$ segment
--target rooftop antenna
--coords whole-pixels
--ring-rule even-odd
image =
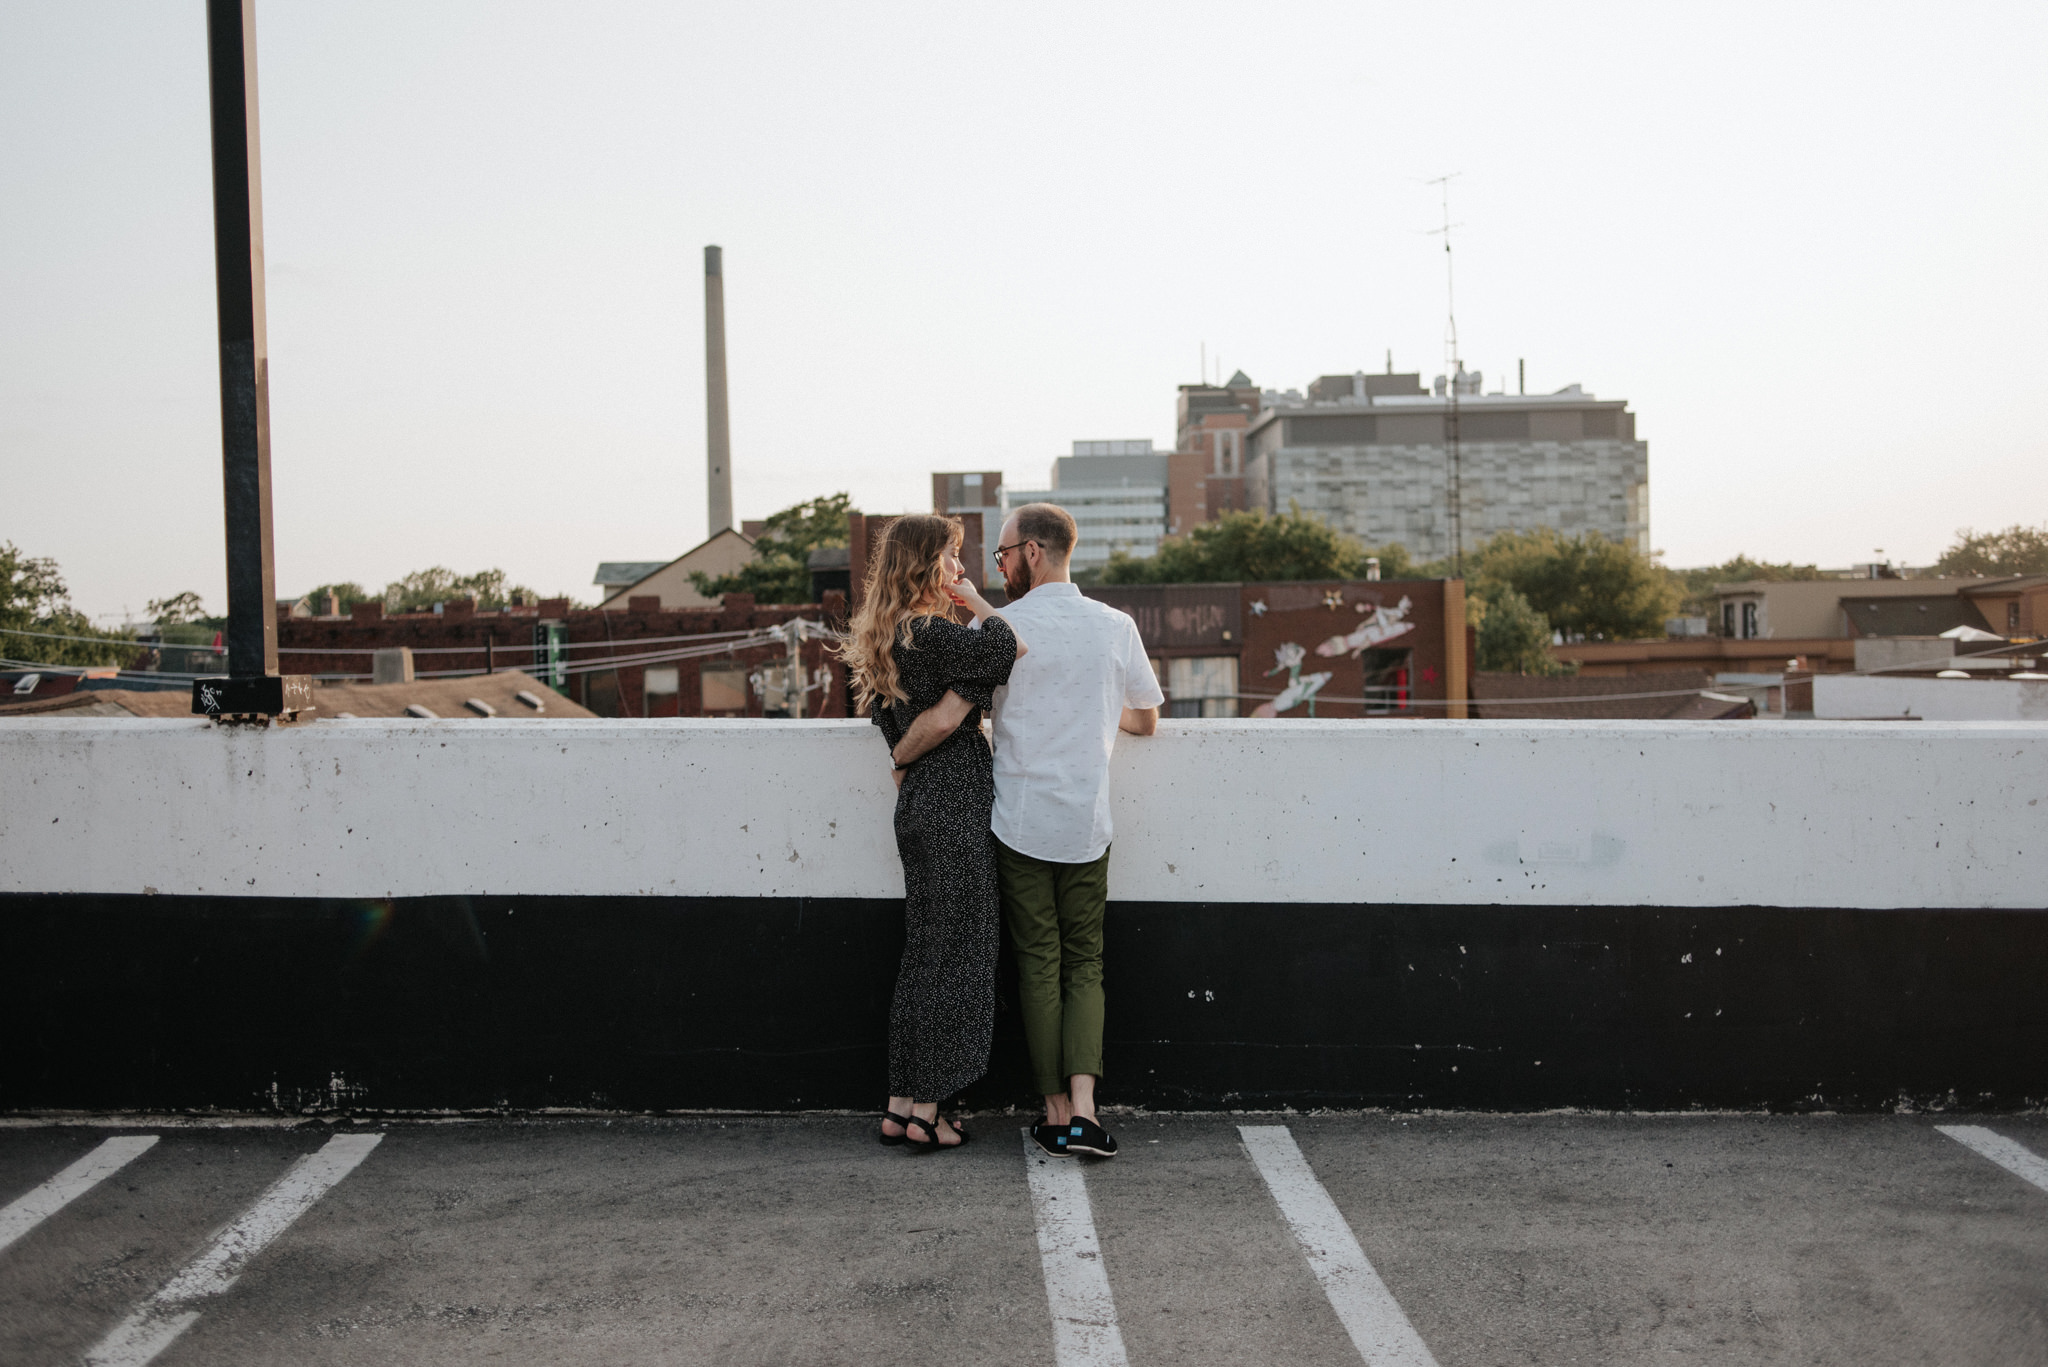
[[[1441,228],[1428,230],[1429,235],[1443,236],[1446,266],[1447,323],[1445,338],[1445,351],[1448,397],[1445,425],[1449,462],[1449,524],[1454,578],[1463,579],[1462,497],[1462,472],[1458,378],[1462,371],[1455,320],[1454,275],[1451,232],[1456,225],[1449,220],[1448,193],[1450,182],[1462,173],[1453,172],[1426,182],[1441,187],[1443,220]]]

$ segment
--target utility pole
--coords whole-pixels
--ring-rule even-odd
[[[1448,473],[1449,532],[1452,545],[1453,578],[1463,579],[1462,492],[1462,467],[1458,379],[1462,371],[1455,318],[1454,281],[1451,231],[1456,225],[1449,220],[1448,191],[1450,181],[1460,174],[1453,172],[1427,183],[1442,187],[1443,227],[1429,231],[1443,236],[1446,259],[1447,323],[1445,342],[1447,381],[1446,439],[1449,466]]]
[[[230,676],[194,681],[192,712],[226,720],[290,720],[313,705],[310,677],[279,675],[270,470],[270,445],[254,0],[207,0],[207,23],[228,602],[225,642]]]

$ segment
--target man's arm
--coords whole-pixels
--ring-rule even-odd
[[[949,690],[942,699],[919,715],[891,753],[894,762],[899,765],[909,764],[929,751],[958,729],[973,706],[955,692]]]
[[[1155,734],[1159,716],[1159,708],[1155,707],[1139,709],[1127,707],[1122,709],[1119,726],[1122,731],[1139,736],[1150,736]]]

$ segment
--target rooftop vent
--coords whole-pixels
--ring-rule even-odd
[[[489,704],[480,699],[471,697],[464,700],[464,707],[479,716],[484,717],[492,717],[498,714],[496,709]]]
[[[514,697],[523,704],[536,711],[545,711],[545,702],[532,692],[525,690],[519,690]]]
[[[41,676],[39,673],[31,673],[23,676],[15,682],[13,693],[23,695],[33,693],[39,684]]]
[[[404,711],[404,715],[420,719],[437,719],[438,715],[426,706],[416,703],[407,705]]]

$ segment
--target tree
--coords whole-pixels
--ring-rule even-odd
[[[412,573],[387,585],[383,594],[385,611],[394,613],[430,610],[434,603],[473,597],[480,609],[500,609],[507,606],[530,606],[539,602],[538,595],[530,588],[508,585],[506,571],[494,568],[460,577],[446,567],[437,566]]]
[[[306,594],[306,600],[316,614],[324,612],[326,599],[329,594],[335,595],[339,612],[346,614],[355,603],[372,601],[380,597],[371,593],[361,585],[352,581],[340,581],[316,586]]]
[[[754,540],[753,558],[728,575],[712,576],[700,571],[691,573],[692,584],[704,595],[717,598],[729,593],[750,593],[758,603],[798,604],[812,601],[808,557],[812,550],[848,546],[851,494],[842,492],[803,502],[775,513],[766,519],[762,534]]]
[[[1468,615],[1476,621],[1477,663],[1480,670],[1535,675],[1555,675],[1572,672],[1571,667],[1556,661],[1550,653],[1553,630],[1549,620],[1512,587],[1501,586],[1492,589],[1489,595],[1468,597]]]
[[[1174,583],[1352,579],[1365,578],[1367,557],[1378,556],[1382,578],[1406,578],[1416,568],[1407,550],[1398,544],[1371,549],[1293,506],[1287,513],[1271,516],[1262,511],[1235,511],[1196,526],[1184,535],[1163,540],[1154,556],[1142,559],[1115,552],[1099,577],[1104,584]]]
[[[1689,615],[1712,616],[1715,603],[1715,586],[1724,583],[1763,581],[1777,582],[1818,580],[1824,577],[1816,565],[1758,561],[1742,553],[1719,565],[1666,571],[1678,596],[1678,612]]]
[[[1956,542],[1935,562],[1934,571],[1938,577],[2006,576],[2048,573],[2048,524],[2032,528],[2017,524],[2002,531],[1979,533],[1964,529],[1958,531]]]
[[[147,603],[145,611],[147,616],[156,623],[163,626],[188,624],[202,620],[206,615],[202,598],[197,592],[185,591],[164,599],[151,600]]]
[[[1467,558],[1468,580],[1490,603],[1502,588],[1512,589],[1568,640],[1622,640],[1662,634],[1664,621],[1678,598],[1666,572],[1648,556],[1592,531],[1568,538],[1549,528],[1498,534]]]
[[[92,627],[89,619],[70,605],[67,588],[56,562],[48,557],[28,557],[10,542],[0,544],[0,655],[12,660],[55,665],[84,666],[118,665],[132,661],[136,653],[131,632],[103,632]],[[14,633],[37,632],[36,637]]]

